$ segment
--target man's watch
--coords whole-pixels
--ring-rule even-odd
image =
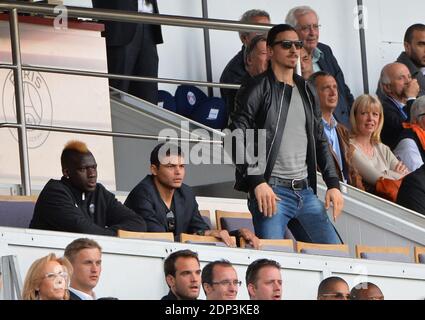
[[[204,236],[205,236],[205,230],[198,230],[195,234],[197,235]]]

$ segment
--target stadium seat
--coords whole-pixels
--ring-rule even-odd
[[[184,233],[180,233],[180,243],[197,244],[207,245],[218,246],[226,246],[224,242],[220,239],[213,236],[203,236],[191,234]],[[231,237],[235,243],[236,243],[236,241],[235,237]]]
[[[298,241],[296,244],[296,252],[301,253],[316,255],[330,256],[343,257],[350,257],[348,245],[342,244],[325,244],[309,243]]]
[[[183,85],[179,85],[175,93],[175,97],[176,107],[177,113],[181,115],[189,118],[194,111],[203,101],[207,100],[207,95],[197,87],[193,86]]]
[[[227,124],[227,112],[224,100],[220,98],[216,97],[212,97],[200,103],[195,109],[191,115],[191,119],[212,128],[217,129],[223,129]]]
[[[19,228],[28,228],[32,218],[36,200],[38,198],[35,196],[0,196],[0,226],[12,227]]]
[[[418,263],[425,264],[425,247],[414,247],[415,262]]]
[[[231,211],[215,210],[216,216],[217,229],[221,230],[224,229],[230,232],[242,228],[246,228],[253,232],[254,232],[254,228],[252,220],[252,216],[250,212],[233,212]]]
[[[158,93],[158,106],[162,108],[166,109],[170,111],[177,112],[176,104],[175,99],[173,95],[167,91],[163,90],[159,90]]]
[[[377,260],[395,262],[412,263],[412,259],[410,257],[410,249],[407,247],[383,247],[360,245],[356,245],[356,256],[357,258],[373,260]]]
[[[122,230],[118,230],[117,235],[121,238],[141,239],[146,240],[154,240],[159,241],[174,242],[174,236],[172,232],[137,232]]]
[[[211,218],[211,214],[209,210],[199,210],[200,213],[205,222],[207,223],[211,230],[212,229],[213,229]]]
[[[294,252],[294,242],[290,239],[261,239],[259,240],[260,244],[260,250],[273,251],[285,252],[292,253]],[[248,244],[247,244],[245,240],[241,236],[240,241],[240,247],[243,248],[253,248]]]

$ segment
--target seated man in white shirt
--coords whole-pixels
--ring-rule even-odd
[[[398,141],[399,141],[394,150],[394,154],[406,165],[411,173],[423,165],[425,161],[425,96],[416,99],[411,108],[410,113],[410,123],[403,123],[404,129],[401,134]]]
[[[100,277],[102,259],[101,261],[102,249],[98,243],[91,239],[81,238],[73,241],[66,247],[64,255],[72,263],[73,271],[69,288],[70,294],[70,300],[96,300],[96,296],[93,290],[96,286]]]

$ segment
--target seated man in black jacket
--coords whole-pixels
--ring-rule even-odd
[[[153,150],[150,157],[152,175],[148,175],[130,192],[124,204],[143,217],[146,222],[148,232],[173,232],[176,238],[182,233],[188,233],[211,236],[214,236],[221,239],[229,246],[235,246],[227,230],[209,230],[209,227],[200,215],[195,197],[191,188],[183,183],[185,172],[185,160],[181,149],[176,145],[166,143],[157,145]],[[243,237],[249,244],[258,249],[259,242],[257,237],[248,229],[243,228],[232,232],[232,235]]]
[[[32,220],[29,228],[103,235],[115,236],[118,229],[141,232],[146,231],[146,224],[142,218],[119,202],[111,192],[107,191],[103,185],[97,183],[97,166],[94,156],[88,149],[85,143],[78,141],[70,141],[65,147],[61,156],[61,161],[63,176],[60,180],[50,180],[45,186],[40,194],[36,203]]]
[[[398,193],[397,200],[397,204],[425,215],[425,164],[420,167],[420,168],[404,177]]]

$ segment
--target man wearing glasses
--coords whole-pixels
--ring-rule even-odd
[[[229,261],[225,260],[218,260],[213,262],[208,263],[203,269],[201,278],[202,280],[202,284],[207,300],[235,300],[237,296],[238,290],[241,284],[241,281],[239,281],[236,271],[233,266]]]
[[[339,277],[330,277],[323,280],[322,281],[319,286],[317,296],[317,300],[350,300],[350,292],[349,287],[346,281]]]
[[[319,31],[320,27],[318,15],[313,9],[307,6],[299,6],[291,9],[286,16],[285,22],[295,28],[301,40],[303,40],[305,52],[301,57],[303,69],[302,74],[306,80],[315,72],[320,71],[325,71],[334,76],[338,84],[339,98],[337,107],[335,111],[335,115],[338,121],[343,124],[348,128],[350,128],[349,118],[351,106],[354,100],[354,98],[345,82],[344,75],[330,47],[324,44],[319,42]]]
[[[151,153],[150,158],[152,175],[147,175],[130,193],[125,201],[125,205],[132,209],[142,217],[147,222],[147,232],[173,232],[177,240],[180,233],[187,233],[210,236],[213,236],[220,239],[228,246],[234,247],[236,245],[230,236],[227,230],[210,230],[210,228],[200,215],[195,197],[191,188],[183,183],[185,175],[185,161],[184,156],[180,147],[174,144],[167,143],[163,143],[156,146]],[[258,248],[258,238],[248,229],[243,228],[235,231],[237,235],[242,237],[253,247]]]
[[[266,140],[264,146],[266,159],[261,159],[255,164],[249,163],[255,155],[248,155],[244,162],[240,163],[241,144],[236,144],[232,154],[236,167],[236,180],[235,189],[249,193],[248,206],[252,214],[256,234],[259,238],[270,239],[282,239],[287,225],[291,221],[290,228],[296,239],[300,241],[319,243],[341,243],[340,239],[328,217],[325,209],[332,203],[334,221],[342,211],[343,199],[339,189],[339,179],[323,127],[318,106],[313,103],[316,101],[314,87],[294,72],[303,43],[299,38],[294,28],[286,24],[273,26],[268,34],[267,43],[271,63],[267,71],[245,83],[240,89],[236,98],[235,111],[231,116],[230,129],[236,132],[243,132],[247,137],[252,131]],[[328,188],[325,198],[325,208],[316,195],[316,179],[317,163]],[[246,148],[246,153],[253,148],[256,155],[261,146],[255,141],[253,147]]]

